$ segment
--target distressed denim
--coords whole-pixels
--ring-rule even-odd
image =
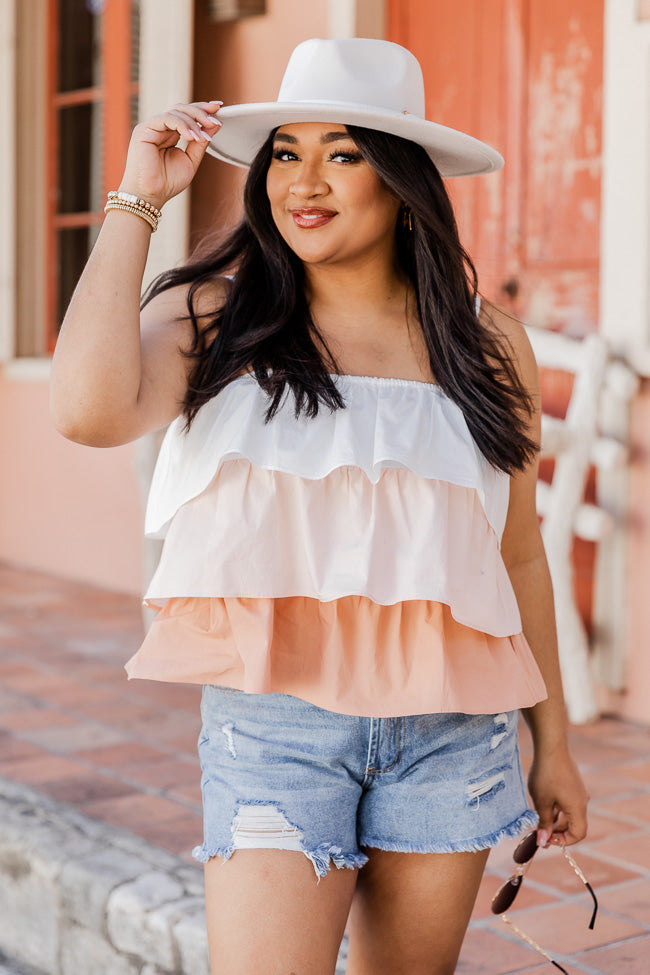
[[[518,711],[480,715],[457,713],[426,714],[389,718],[356,717],[328,711],[295,697],[279,693],[258,695],[207,684],[202,697],[202,731],[199,739],[204,815],[204,843],[193,852],[202,863],[215,856],[227,860],[237,849],[270,848],[300,851],[308,857],[320,879],[332,867],[362,867],[367,860],[363,847],[402,852],[439,853],[482,850],[537,824],[537,815],[529,808],[521,769],[517,733]]]

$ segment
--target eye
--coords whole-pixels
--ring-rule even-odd
[[[361,161],[363,158],[357,150],[335,150],[329,157],[329,161],[339,162],[345,164],[352,164]]]
[[[295,152],[284,148],[278,147],[273,149],[272,158],[281,161],[295,161],[298,157]]]

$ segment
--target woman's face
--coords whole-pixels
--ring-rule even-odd
[[[362,156],[343,125],[327,123],[295,123],[281,126],[274,137],[273,154],[267,176],[267,191],[274,221],[285,241],[301,260],[309,265],[351,264],[358,266],[380,259],[393,262],[395,249],[395,227],[401,203],[386,187]]]

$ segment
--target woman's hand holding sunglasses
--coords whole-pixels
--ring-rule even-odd
[[[545,756],[536,753],[528,778],[529,790],[539,817],[537,834],[539,846],[546,847],[550,844],[570,846],[585,838],[587,831],[587,807],[589,796],[577,766],[567,749]]]

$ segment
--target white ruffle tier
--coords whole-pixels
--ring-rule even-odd
[[[288,391],[277,414],[267,425],[263,419],[269,400],[252,375],[243,375],[228,385],[221,393],[201,408],[188,434],[184,434],[182,417],[170,426],[161,449],[149,497],[145,529],[151,537],[163,537],[178,509],[208,488],[224,461],[245,458],[256,468],[292,474],[302,479],[319,480],[339,468],[354,467],[362,471],[372,484],[376,484],[386,469],[404,468],[425,479],[436,479],[475,490],[494,532],[500,538],[506,520],[509,478],[489,465],[473,441],[461,410],[436,385],[413,381],[352,376],[334,376],[347,407],[331,412],[321,406],[317,418],[295,417],[293,395]]]

